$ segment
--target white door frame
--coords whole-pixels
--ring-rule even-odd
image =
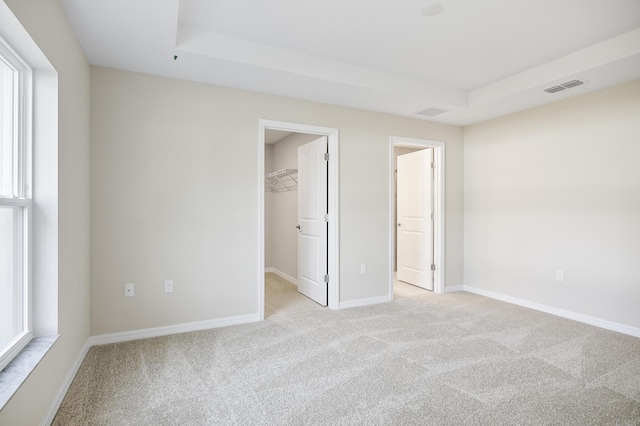
[[[391,136],[389,140],[389,300],[393,301],[393,286],[394,276],[393,272],[394,258],[394,243],[396,236],[396,226],[394,218],[394,208],[395,204],[394,195],[394,146],[417,148],[433,148],[435,169],[434,180],[434,209],[435,215],[434,236],[434,262],[435,266],[434,277],[434,293],[445,293],[444,279],[445,275],[445,254],[444,250],[445,234],[445,172],[444,168],[445,160],[445,142],[418,139],[403,137]]]
[[[259,205],[258,212],[259,216],[258,225],[259,244],[258,263],[258,312],[260,321],[264,319],[265,296],[265,285],[264,280],[265,266],[264,262],[265,258],[264,197],[265,130],[269,129],[299,133],[315,134],[321,136],[327,136],[329,157],[328,172],[328,208],[329,212],[328,233],[328,272],[329,276],[328,291],[328,308],[333,309],[339,309],[339,184],[339,129],[270,120],[260,119],[259,124],[258,153],[258,193]]]

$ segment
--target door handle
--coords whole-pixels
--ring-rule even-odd
[[[401,227],[401,223],[397,223],[397,226],[400,227]]]
[[[301,227],[302,226],[298,225],[295,227],[300,231],[301,231]]]

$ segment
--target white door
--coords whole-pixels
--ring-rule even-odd
[[[325,156],[327,152],[327,137],[324,136],[298,148],[298,291],[320,304],[326,306],[328,285],[324,278],[327,273],[327,237],[328,225],[324,218],[327,213],[327,196],[328,166]]]
[[[433,291],[433,272],[431,267],[433,263],[433,174],[432,170],[433,156],[433,149],[430,148],[398,156],[397,163],[397,274],[398,280],[428,289]]]

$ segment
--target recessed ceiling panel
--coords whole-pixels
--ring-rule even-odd
[[[319,2],[292,0],[181,0],[180,24],[202,31],[221,34],[244,40],[377,70],[471,90],[513,74],[544,63],[631,30],[640,27],[640,0],[548,0],[526,1],[498,0],[460,0],[443,2],[444,12],[436,16],[425,16],[422,11],[429,2],[419,1],[345,0],[326,0]]]
[[[314,2],[303,0],[59,0],[90,64],[271,94],[460,125],[469,124],[640,78],[640,0],[438,0],[440,13],[425,12],[433,2],[422,0],[327,0]],[[543,89],[582,79],[589,82],[551,96]],[[448,111],[435,116],[422,116],[415,114],[430,105]]]

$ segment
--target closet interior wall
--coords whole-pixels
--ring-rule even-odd
[[[273,227],[272,223],[273,219],[273,209],[272,205],[273,201],[274,193],[268,190],[265,190],[264,199],[264,222],[265,244],[265,268],[273,268],[273,235],[272,231]],[[273,152],[274,144],[265,144],[265,171],[268,173],[274,170],[273,165]]]

